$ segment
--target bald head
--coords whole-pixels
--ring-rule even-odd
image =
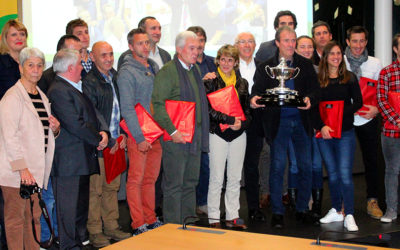
[[[100,41],[96,43],[92,46],[92,50],[90,56],[96,67],[100,72],[106,75],[108,75],[110,70],[112,69],[114,62],[114,60],[113,49],[111,45],[104,41]]]
[[[250,63],[253,57],[254,52],[256,46],[255,39],[252,33],[248,32],[243,32],[238,34],[235,40],[235,46],[238,48],[239,52],[239,56],[240,58],[248,63]]]

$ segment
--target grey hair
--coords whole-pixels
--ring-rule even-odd
[[[185,46],[186,42],[187,39],[190,38],[197,39],[197,35],[194,32],[190,31],[181,31],[177,36],[175,40],[175,47],[183,48]]]
[[[42,60],[43,66],[45,66],[45,57],[43,53],[43,52],[36,48],[31,48],[25,47],[25,48],[21,50],[19,57],[19,61],[22,66],[24,65],[25,61],[29,59],[29,58],[36,57]]]
[[[280,42],[280,35],[283,31],[287,31],[291,33],[294,33],[296,36],[297,39],[297,35],[295,31],[295,30],[288,26],[283,26],[281,27],[276,31],[275,36],[275,40],[279,42]]]
[[[67,71],[69,66],[71,65],[75,65],[80,58],[81,58],[79,53],[77,50],[69,49],[60,49],[62,50],[58,51],[54,57],[53,62],[53,68],[54,72],[59,73],[63,73]]]
[[[235,44],[237,44],[238,43],[240,39],[238,38],[242,35],[245,34],[251,35],[253,38],[254,41],[255,39],[254,35],[250,32],[242,32],[238,34],[235,38]]]

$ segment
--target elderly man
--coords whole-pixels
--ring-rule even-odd
[[[259,174],[258,165],[261,151],[263,147],[263,137],[259,135],[260,129],[258,117],[258,110],[252,109],[251,112],[252,120],[250,126],[246,131],[247,139],[246,152],[244,162],[244,172],[246,196],[247,199],[249,219],[256,221],[264,221],[265,217],[259,208]],[[248,32],[245,32],[238,34],[235,40],[235,46],[238,48],[240,61],[239,66],[239,74],[249,82],[249,93],[254,83],[253,78],[256,70],[256,66],[260,62],[253,57],[256,45],[254,36]]]
[[[155,211],[155,183],[159,174],[162,151],[159,139],[152,143],[145,139],[138,121],[138,115],[134,107],[136,104],[140,104],[151,114],[150,104],[155,75],[159,69],[156,63],[152,60],[148,58],[150,50],[149,49],[150,44],[149,37],[143,29],[140,28],[129,31],[127,38],[131,54],[125,56],[125,60],[119,70],[118,77],[118,85],[121,91],[121,108],[122,114],[127,124],[128,128],[134,139],[128,137],[128,151],[129,165],[127,184],[127,200],[130,210],[132,221],[131,225],[134,231],[134,236],[155,228],[163,224],[156,218]]]
[[[178,34],[175,41],[176,53],[174,59],[166,64],[158,73],[155,78],[152,96],[152,102],[154,109],[154,119],[172,136],[172,141],[162,141],[163,155],[163,166],[164,170],[163,181],[164,200],[163,205],[164,222],[169,223],[182,223],[185,217],[195,215],[195,208],[196,204],[195,195],[195,189],[198,182],[199,174],[201,152],[208,152],[209,117],[208,112],[208,105],[204,87],[201,77],[199,68],[196,64],[198,53],[199,42],[195,33],[189,31],[185,31]],[[192,143],[186,143],[181,132],[175,127],[167,113],[165,105],[165,100],[175,100],[192,102],[196,102],[195,117],[195,130]]]
[[[304,97],[305,107],[294,108],[286,107],[266,107],[262,113],[263,129],[267,140],[271,146],[270,193],[271,191],[272,216],[271,225],[276,228],[282,228],[284,209],[281,199],[283,175],[286,165],[286,154],[290,139],[292,140],[298,165],[299,173],[298,195],[296,201],[296,218],[305,222],[309,219],[313,219],[308,212],[308,203],[311,193],[311,138],[313,135],[313,130],[311,122],[311,105],[318,105],[319,99],[319,86],[316,74],[311,62],[295,53],[296,38],[296,34],[294,30],[287,26],[282,26],[276,33],[275,39],[278,50],[275,56],[258,66],[255,74],[250,103],[252,108],[260,108],[265,106],[257,104],[257,100],[261,98],[260,95],[264,93],[266,89],[274,88],[278,86],[278,81],[267,76],[265,69],[266,66],[274,67],[278,64],[281,57],[284,57],[289,67],[299,67],[300,72],[297,78],[291,80],[287,80],[285,84],[288,88],[297,90],[300,96]]]
[[[115,80],[117,72],[112,68],[114,61],[113,48],[107,42],[101,41],[94,44],[90,55],[91,59],[94,64],[92,68],[83,80],[83,93],[89,97],[95,107],[100,113],[108,125],[111,136],[110,141],[113,146],[111,151],[114,152],[119,148],[126,148],[126,136],[120,133],[119,123],[120,119],[120,115],[119,92]],[[116,241],[122,240],[131,236],[129,233],[122,232],[118,223],[119,214],[117,193],[120,187],[120,175],[108,184],[106,181],[104,161],[102,152],[99,152],[99,158],[100,173],[92,175],[90,179],[89,211],[87,227],[89,234],[89,240],[94,247],[103,247],[110,244],[109,240],[110,238]],[[115,140],[122,135],[121,143]]]
[[[316,45],[316,49],[314,51],[312,60],[315,65],[319,65],[320,59],[322,55],[324,47],[325,47],[328,42],[332,40],[332,35],[331,30],[329,24],[323,21],[318,21],[313,25],[312,30],[312,36],[314,40]]]
[[[108,144],[108,129],[102,117],[96,110],[88,97],[82,93],[81,72],[82,68],[80,55],[78,51],[69,49],[61,49],[55,56],[53,62],[53,68],[57,75],[48,92],[49,99],[52,104],[52,111],[60,122],[62,131],[56,141],[55,155],[51,174],[57,209],[57,218],[59,227],[60,249],[80,249],[83,242],[87,241],[86,229],[89,203],[89,189],[90,175],[99,173],[97,150],[103,150]]]
[[[282,10],[284,11],[279,11],[275,17],[274,22],[274,27],[275,31],[279,29],[280,27],[284,26],[288,26],[295,30],[297,26],[297,20],[295,14],[288,10]],[[274,56],[278,48],[277,47],[275,41],[275,39],[269,41],[261,43],[261,44],[256,54],[256,59],[260,61],[261,62],[263,62],[270,58]]]
[[[378,184],[378,151],[379,139],[378,120],[375,116],[380,112],[376,106],[364,104],[367,109],[359,111],[359,113],[355,114],[354,121],[355,130],[361,150],[365,169],[365,174],[367,190],[367,212],[372,218],[379,219],[383,214],[377,202],[378,192],[377,188]],[[363,77],[374,80],[378,80],[379,75],[382,65],[379,59],[368,55],[368,52],[366,48],[368,41],[368,32],[364,27],[358,26],[353,26],[347,30],[347,37],[346,42],[348,46],[345,51],[345,61],[348,70],[356,74],[357,78]]]

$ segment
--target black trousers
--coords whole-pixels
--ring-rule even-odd
[[[86,229],[87,224],[89,204],[89,190],[90,178],[89,174],[84,176],[68,176],[52,177],[53,190],[56,202],[57,217],[58,223],[58,229],[60,244],[60,249],[81,249],[82,242],[86,241],[88,238],[87,227]]]
[[[367,190],[367,199],[372,198],[378,198],[378,166],[377,162],[378,156],[378,144],[380,143],[378,125],[379,123],[377,117],[367,123],[361,126],[355,126],[355,130],[359,143],[361,150],[364,165],[365,169],[365,174]]]

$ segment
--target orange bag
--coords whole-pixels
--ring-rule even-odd
[[[359,83],[362,95],[363,103],[368,105],[377,106],[377,81],[369,78],[364,77],[360,77]],[[361,111],[368,111],[368,108],[367,108],[363,106],[356,113],[357,115]]]
[[[192,143],[195,127],[195,110],[196,102],[179,101],[171,100],[166,100],[165,104],[166,110],[172,122],[178,131],[181,132],[184,137],[184,140],[189,143]],[[172,140],[171,136],[164,129],[164,141]]]
[[[329,126],[333,131],[334,132],[330,132],[331,137],[336,138],[341,138],[341,134],[342,128],[343,117],[344,101],[324,101],[319,103],[319,110],[321,118],[325,125]],[[322,138],[322,134],[318,130],[315,136],[317,138]]]
[[[118,147],[117,151],[113,154],[110,153],[110,148],[106,147],[103,151],[104,164],[105,168],[106,182],[109,184],[119,175],[126,170],[126,165],[125,150]],[[122,140],[122,136],[121,136],[117,138],[119,144]]]

